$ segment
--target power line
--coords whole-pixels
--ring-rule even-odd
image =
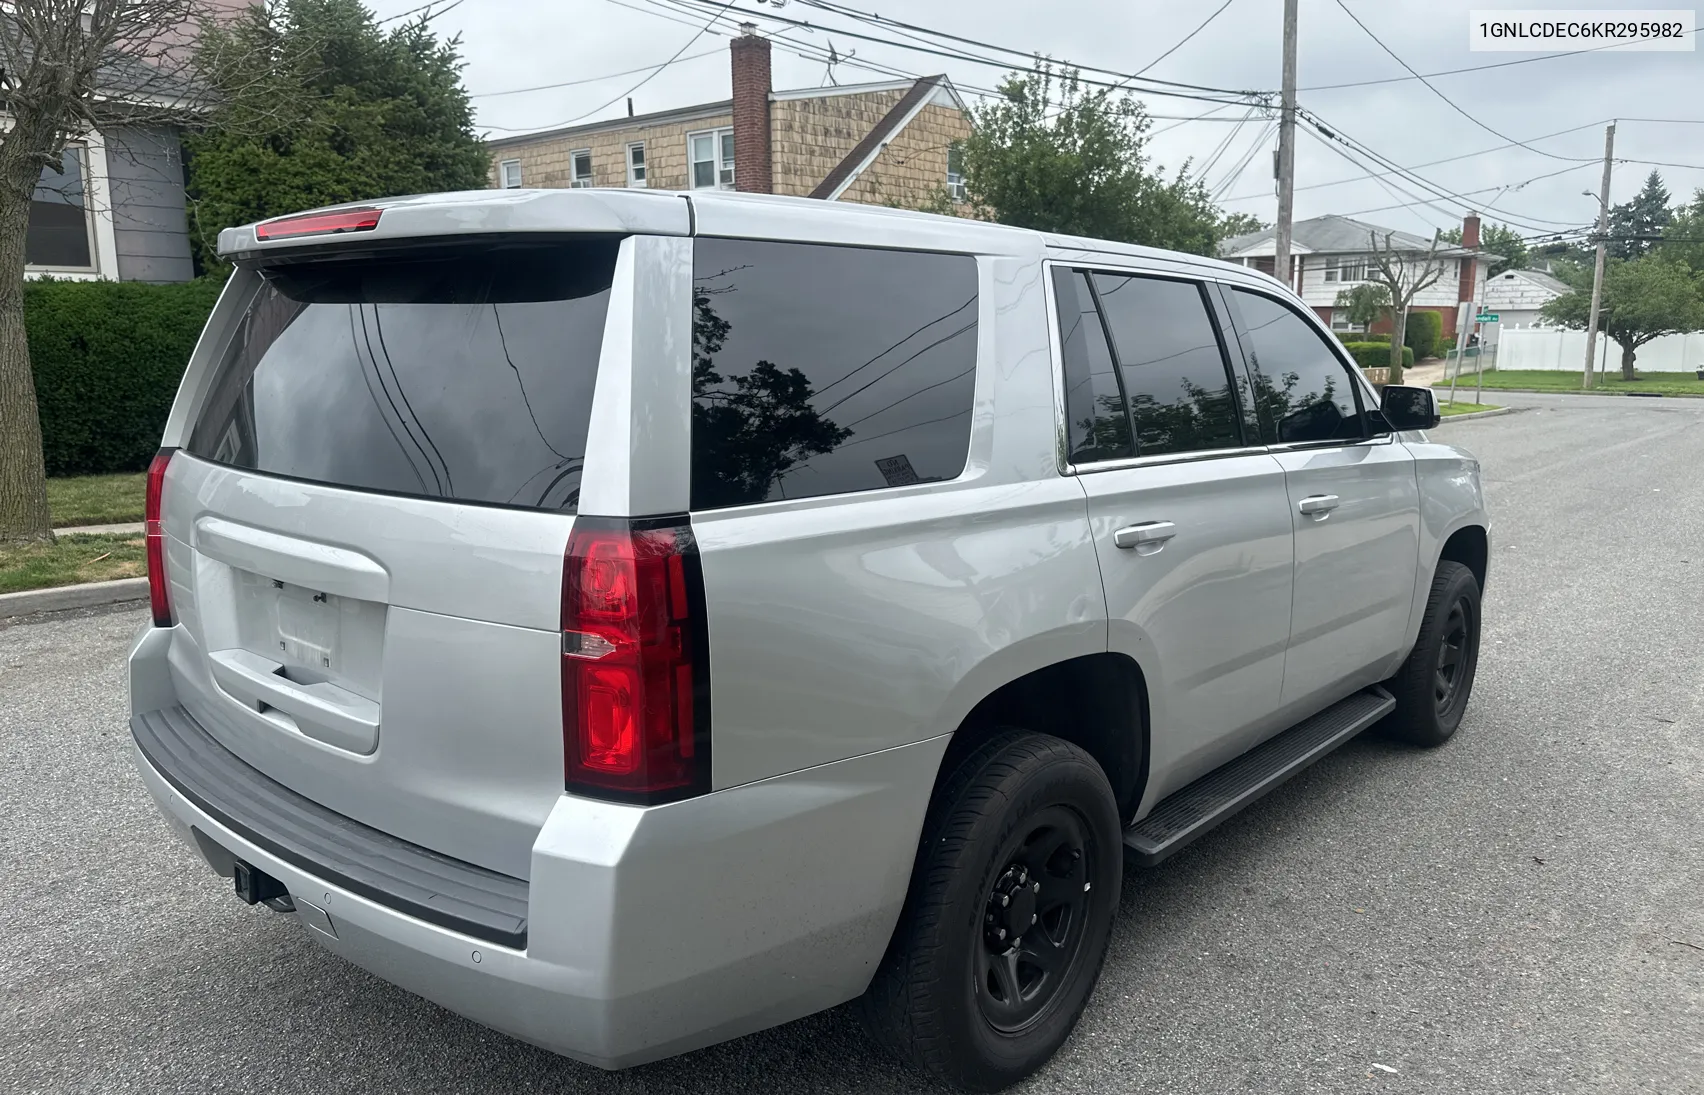
[[[720,13],[709,20],[668,59],[626,90],[590,111],[569,119],[541,128],[550,129],[565,127],[589,117],[619,102],[625,97],[630,95],[680,58],[688,48],[707,32]],[[732,5],[732,0],[727,0],[722,9],[724,11]]]
[[[1473,152],[1444,158],[1415,165],[1410,169],[1417,169],[1472,158],[1518,146],[1513,142]],[[1362,181],[1376,177],[1375,173],[1295,187],[1297,191],[1316,189]],[[1603,125],[1609,119],[1606,119],[1527,139],[1531,141],[1537,141]],[[1225,199],[1229,202],[1266,197],[1270,194],[1252,194]]]
[[[1600,157],[1573,157],[1548,152],[1512,138],[1489,125],[1451,99],[1386,45],[1348,6],[1344,0],[1336,0],[1337,6],[1388,55],[1416,78],[1435,95],[1459,114],[1480,128],[1503,140],[1544,157],[1569,162],[1602,162]],[[1704,170],[1704,165],[1658,161],[1625,159],[1620,162],[1657,166]]]
[[[764,19],[813,30],[821,30],[843,36],[910,51],[1008,70],[1016,67],[1012,63],[959,50],[945,50],[864,34],[839,27],[828,27],[801,20],[735,7],[735,12],[752,19]],[[1215,88],[1149,79],[1148,82],[1173,87],[1195,88],[1206,94],[1143,86],[1130,88],[1144,94],[1219,103],[1244,101],[1265,93]],[[1060,62],[1065,66],[1079,70],[1078,81],[1084,85],[1119,90],[1133,77],[1129,74],[1068,62]],[[1027,57],[1032,63],[1039,59],[1034,54],[903,24],[897,24],[954,40],[970,42],[980,47]],[[1080,76],[1081,71],[1105,72],[1121,77],[1117,83]],[[716,0],[694,0],[698,3],[712,3]]]
[[[1177,51],[1198,35],[1232,4],[1236,0],[1226,0],[1216,9],[1201,23],[1175,44],[1146,65],[1132,74],[1132,79],[1141,76]]]
[[[1464,209],[1472,209],[1474,204],[1459,194],[1449,191],[1382,156],[1361,142],[1353,142],[1340,131],[1328,126],[1312,111],[1298,110],[1298,114],[1307,119],[1334,152],[1356,166],[1365,169],[1368,165],[1356,160],[1336,145],[1340,144],[1384,167],[1389,173],[1417,184],[1441,200],[1454,203]],[[1527,223],[1507,213],[1502,213],[1503,219],[1507,222],[1535,232],[1548,232],[1554,230]],[[1402,192],[1419,203],[1446,213],[1442,206],[1404,190]],[[1544,221],[1546,218],[1530,217],[1531,220]],[[1567,222],[1551,221],[1553,225]]]
[[[1418,78],[1422,79],[1489,70],[1598,52],[1622,47],[1622,42],[1579,50],[1543,55],[1481,65],[1445,70],[1424,74],[1356,81],[1327,85],[1317,85],[1299,89],[1306,92],[1352,88],[1402,82]],[[1695,34],[1704,28],[1700,27],[1691,32]]]
[[[1351,10],[1343,0],[1336,0],[1337,5],[1375,44],[1450,107],[1469,121],[1502,140],[1519,146],[1540,155],[1555,159],[1588,162],[1585,158],[1563,156],[1537,149],[1528,144],[1516,140],[1488,125],[1452,100],[1392,50]]]
[[[865,23],[914,31],[936,38],[960,43],[1032,60],[1037,56],[1033,51],[1013,48],[908,23],[823,0],[800,0],[809,6],[842,15]],[[1247,95],[1251,92],[1156,78],[1143,78],[1140,73],[1164,59],[1163,55],[1135,74],[1126,74],[1118,70],[1071,62],[1069,67],[1121,77],[1123,81],[1141,78],[1146,82],[1191,90],[1233,95]],[[1006,62],[994,62],[1008,68],[1013,67]],[[1205,22],[1190,37],[1206,26]],[[812,26],[802,22],[797,25]],[[712,0],[696,0],[701,3]]]
[[[663,62],[613,73],[550,84],[488,92],[469,94],[469,99],[496,97],[583,85],[662,68]],[[683,63],[705,57],[722,54],[724,50],[716,48],[676,59],[675,63]]]

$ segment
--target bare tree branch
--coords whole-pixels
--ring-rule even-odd
[[[1417,252],[1401,250],[1393,243],[1394,233],[1386,231],[1381,241],[1379,232],[1368,232],[1371,249],[1367,280],[1384,288],[1389,296],[1389,307],[1392,323],[1390,382],[1398,385],[1402,379],[1402,352],[1407,314],[1414,298],[1437,282],[1445,272],[1445,259],[1439,254],[1440,238],[1435,235],[1422,263],[1412,258]]]

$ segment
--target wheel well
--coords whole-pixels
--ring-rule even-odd
[[[1482,591],[1486,581],[1488,562],[1488,540],[1486,530],[1480,526],[1466,526],[1453,533],[1443,546],[1439,561],[1453,561],[1466,565],[1474,575]]]
[[[1122,817],[1128,818],[1137,805],[1147,777],[1148,738],[1148,698],[1142,671],[1130,657],[1106,652],[1080,657],[1039,669],[1006,684],[979,702],[954,734],[941,767],[941,780],[951,773],[960,758],[1003,728],[1016,727],[1061,738],[1082,748],[1099,763],[1111,783]]]

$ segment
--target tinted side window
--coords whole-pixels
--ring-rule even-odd
[[[1096,273],[1095,282],[1118,360],[1135,427],[1138,454],[1143,456],[1238,447],[1242,442],[1238,411],[1224,357],[1199,284],[1189,282]]]
[[[1365,434],[1355,388],[1347,368],[1312,327],[1286,305],[1263,295],[1235,288],[1232,293],[1244,328],[1244,348],[1250,355],[1262,428],[1279,443],[1331,440],[1358,440]]]
[[[701,238],[694,245],[692,507],[702,509],[849,492],[955,478],[963,471],[968,449],[976,366],[977,272],[972,257],[857,248]]]
[[[1070,462],[1079,463],[1127,458],[1135,455],[1127,412],[1098,311],[1084,272],[1055,268],[1054,275],[1063,359]]]

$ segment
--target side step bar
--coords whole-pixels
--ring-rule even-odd
[[[1137,864],[1155,866],[1387,715],[1395,706],[1394,697],[1377,685],[1349,697],[1285,731],[1164,799],[1143,819],[1125,831],[1124,841]]]

